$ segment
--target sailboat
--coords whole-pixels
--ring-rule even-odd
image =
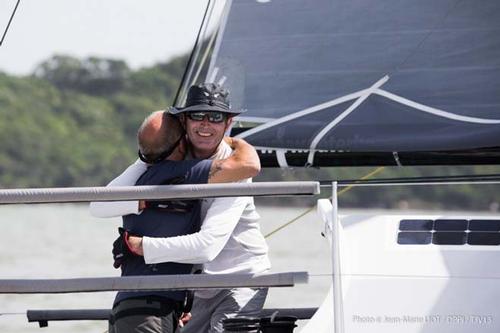
[[[500,159],[500,5],[497,1],[445,0],[434,1],[304,0],[209,1],[199,35],[174,103],[182,107],[188,86],[201,82],[217,82],[231,91],[233,107],[247,109],[233,129],[233,133],[257,147],[264,167],[385,166],[498,164]],[[301,332],[498,332],[500,328],[500,270],[495,264],[500,258],[500,216],[433,214],[378,215],[366,214],[344,215],[336,200],[337,189],[344,186],[430,185],[432,180],[410,182],[400,179],[393,182],[332,182],[332,200],[318,200],[318,213],[324,222],[324,235],[330,240],[333,270],[331,290]],[[498,179],[484,177],[475,183],[498,183]],[[463,183],[469,179],[450,179],[442,183]]]

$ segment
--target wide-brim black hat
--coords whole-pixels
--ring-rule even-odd
[[[177,114],[186,112],[203,111],[215,111],[233,114],[239,114],[245,111],[243,110],[236,110],[231,108],[228,96],[229,92],[218,85],[214,83],[205,83],[203,84],[195,85],[191,86],[188,92],[185,107],[174,108],[170,108],[169,112],[172,114]]]

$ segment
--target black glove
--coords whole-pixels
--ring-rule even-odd
[[[114,261],[113,265],[116,269],[120,268],[123,263],[129,258],[136,255],[131,249],[128,242],[129,232],[125,229],[119,226],[118,231],[120,235],[113,243],[113,247],[112,252]]]

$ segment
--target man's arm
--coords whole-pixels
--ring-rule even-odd
[[[92,216],[104,218],[111,217],[117,217],[130,214],[138,214],[142,210],[138,201],[109,201],[107,202],[91,202],[89,209]],[[130,165],[125,171],[109,183],[106,187],[121,186],[133,186],[141,175],[145,172],[148,165],[138,159],[134,164]]]
[[[230,198],[216,198],[211,205],[203,222],[199,232],[182,236],[162,238],[142,237],[130,236],[129,241],[135,253],[144,254],[144,259],[147,264],[152,264],[166,262],[193,263],[199,264],[208,262],[214,259],[224,247],[237,224],[246,206],[250,202],[250,197],[232,197]]]
[[[226,159],[214,160],[211,167],[209,175],[208,183],[219,183],[232,182],[256,176],[260,171],[260,160],[256,151],[255,148],[242,139],[226,137],[225,140],[234,151],[232,155]]]
[[[232,155],[226,159],[214,160],[211,166],[208,178],[208,183],[219,183],[236,181],[252,177],[256,175],[260,172],[260,160],[254,148],[242,139],[230,138],[228,137],[224,139],[230,146],[234,150]],[[116,217],[131,214],[139,214],[144,207],[144,201],[139,201],[92,202],[90,205],[90,214],[96,217]],[[128,168],[120,175],[106,186],[133,186],[139,178],[147,169],[147,165],[138,159],[137,161]]]

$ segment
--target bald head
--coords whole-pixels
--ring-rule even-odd
[[[153,159],[169,149],[174,145],[184,132],[184,131],[178,119],[174,116],[164,111],[156,111],[151,114],[144,120],[139,129],[137,135],[139,148],[142,153],[149,158]]]

